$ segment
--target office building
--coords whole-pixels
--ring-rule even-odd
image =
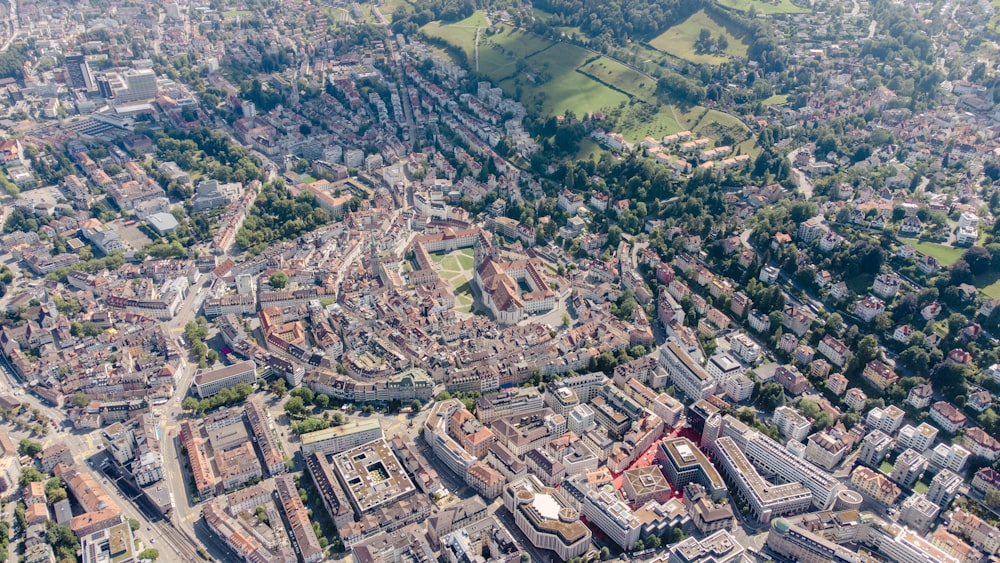
[[[716,382],[703,367],[696,363],[690,356],[678,343],[675,339],[671,338],[660,349],[660,362],[668,373],[674,385],[692,401],[698,401],[711,395],[716,390]]]
[[[520,480],[510,484],[504,489],[503,498],[504,506],[513,514],[515,523],[533,545],[537,548],[554,551],[563,561],[583,555],[590,548],[591,532],[580,520],[579,512],[567,504],[554,489],[546,487],[533,476],[529,475]]]
[[[714,500],[722,498],[727,494],[727,488],[720,474],[700,449],[687,438],[680,437],[661,441],[657,447],[656,460],[663,470],[672,486],[678,489],[690,483],[695,482],[704,486]]]
[[[582,511],[588,522],[596,526],[618,545],[627,551],[633,549],[642,532],[642,523],[611,485],[588,490],[582,505]]]
[[[77,89],[94,90],[95,86],[94,78],[87,60],[85,56],[81,54],[74,54],[65,56],[65,61],[67,73],[67,83],[70,88]]]
[[[794,514],[808,510],[812,504],[813,498],[812,493],[800,483],[794,482],[777,485],[769,482],[761,476],[731,438],[722,437],[717,440],[715,448],[715,456],[728,480],[736,487],[732,491],[747,503],[751,515],[760,523],[766,523],[777,516]]]
[[[256,363],[250,359],[225,367],[214,369],[200,369],[195,373],[194,380],[195,389],[199,397],[203,399],[214,395],[224,388],[229,388],[241,383],[255,384],[257,380]]]
[[[665,561],[669,563],[700,563],[704,562],[721,563],[739,563],[743,561],[746,555],[744,548],[728,530],[720,530],[700,540],[693,537],[689,537],[671,547],[669,556]]]
[[[333,453],[356,447],[363,444],[377,440],[383,437],[382,431],[379,421],[374,418],[365,418],[351,421],[342,425],[312,432],[301,435],[301,449],[303,457],[314,452]]]

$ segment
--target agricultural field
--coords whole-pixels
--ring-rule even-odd
[[[607,85],[642,99],[649,99],[655,94],[656,84],[655,79],[643,75],[614,60],[605,57],[601,57],[580,67],[579,71]]]
[[[698,64],[718,64],[726,61],[729,56],[746,56],[748,45],[733,35],[726,29],[701,10],[697,12],[681,23],[672,27],[648,43],[656,49],[682,59]],[[700,53],[696,51],[695,44],[702,29],[709,30],[713,39],[725,37],[728,43],[724,51],[720,53]]]
[[[718,0],[719,5],[734,9],[739,11],[748,12],[751,7],[759,14],[809,13],[810,9],[794,5],[790,0]]]

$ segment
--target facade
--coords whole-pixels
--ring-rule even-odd
[[[660,348],[660,361],[669,374],[674,385],[693,401],[701,400],[711,395],[716,390],[716,382],[703,367],[697,364],[684,349],[674,340],[669,338],[667,343]]]
[[[698,446],[686,438],[680,437],[661,441],[657,447],[656,460],[666,474],[671,485],[678,489],[691,482],[702,484],[713,499],[720,499],[726,495],[727,489],[722,477]]]
[[[858,466],[853,471],[851,477],[851,484],[854,488],[886,506],[890,506],[894,505],[902,490],[883,474],[863,466]]]
[[[382,431],[379,421],[373,418],[362,419],[339,426],[304,434],[301,437],[301,449],[303,456],[316,452],[331,453],[346,450],[379,439],[383,437]]]
[[[535,547],[554,551],[561,559],[566,560],[583,555],[590,548],[591,532],[580,520],[579,512],[564,502],[554,489],[546,487],[533,476],[529,475],[520,480],[510,484],[504,490],[503,498],[504,506],[513,514],[515,523]]]
[[[255,361],[249,360],[212,370],[199,370],[195,373],[194,380],[195,389],[200,398],[206,398],[214,395],[224,388],[233,387],[240,383],[254,384],[258,380]]]
[[[811,492],[800,483],[794,482],[778,485],[769,482],[761,476],[732,439],[728,437],[720,437],[715,444],[715,456],[729,481],[735,485],[735,493],[747,503],[751,513],[759,523],[767,523],[777,516],[794,514],[808,510],[812,506],[813,497]]]

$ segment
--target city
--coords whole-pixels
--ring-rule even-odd
[[[525,561],[635,560],[652,563],[806,561],[981,562],[1000,556],[1000,340],[1000,113],[995,88],[1000,52],[1000,14],[990,2],[851,0],[538,1],[178,0],[174,1],[0,0],[0,437],[0,545],[7,560],[27,563]]]

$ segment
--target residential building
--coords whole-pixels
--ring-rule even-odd
[[[671,338],[660,349],[660,362],[669,374],[674,385],[692,401],[701,400],[711,395],[716,390],[716,382],[702,366],[698,365],[680,345],[677,341]]]
[[[194,378],[195,389],[200,398],[206,398],[214,395],[224,388],[233,387],[239,383],[255,384],[258,378],[256,370],[256,363],[250,359],[232,365],[210,370],[206,369],[201,369],[196,372]]]
[[[958,494],[961,487],[964,483],[962,478],[950,470],[943,469],[934,476],[928,489],[925,494],[928,499],[942,508],[943,510],[947,508]]]
[[[936,518],[941,509],[938,505],[929,500],[923,495],[919,493],[914,493],[902,502],[900,511],[899,520],[913,529],[920,533],[926,533]]]
[[[901,489],[886,476],[879,472],[864,466],[858,466],[852,471],[850,483],[853,487],[864,494],[886,506],[893,506],[901,493]]]
[[[938,429],[923,421],[919,426],[915,427],[908,424],[902,427],[896,436],[896,442],[898,447],[904,449],[909,448],[921,452],[926,451],[934,442],[939,432]]]
[[[925,457],[915,450],[911,449],[905,449],[897,458],[889,477],[893,481],[905,487],[910,488],[916,483],[927,469],[929,465],[928,461]]]
[[[802,415],[795,409],[787,405],[783,405],[775,409],[772,421],[786,438],[800,442],[804,441],[808,436],[811,426],[811,422]]]
[[[759,523],[767,523],[774,517],[783,515],[794,514],[808,510],[811,506],[813,501],[812,493],[798,481],[777,485],[769,482],[761,476],[732,439],[724,436],[719,438],[714,445],[715,456],[729,481],[735,485],[735,493],[749,506],[750,514],[754,516]]]
[[[954,434],[960,429],[964,427],[969,418],[959,409],[953,405],[944,401],[939,401],[931,405],[930,414],[931,419],[942,429],[950,434]]]

